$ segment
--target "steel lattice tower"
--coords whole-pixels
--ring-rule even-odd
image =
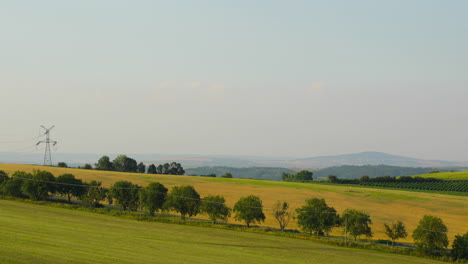
[[[42,143],[45,143],[46,145],[44,159],[44,166],[52,166],[52,161],[50,147],[50,143],[52,143],[54,147],[57,143],[57,141],[51,140],[50,137],[50,131],[56,126],[53,126],[48,129],[45,127],[41,125],[41,126],[45,131],[44,136],[45,134],[46,138],[47,139],[39,141],[36,145],[36,146]]]

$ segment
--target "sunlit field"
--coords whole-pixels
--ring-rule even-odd
[[[273,204],[278,200],[284,200],[289,202],[292,208],[297,208],[303,205],[305,199],[316,197],[325,199],[329,206],[333,207],[340,213],[347,208],[353,208],[367,211],[370,215],[373,222],[374,239],[387,239],[384,233],[383,223],[388,223],[399,220],[405,222],[409,235],[414,230],[423,215],[434,215],[442,218],[449,230],[449,238],[452,242],[455,235],[466,233],[468,226],[468,196],[461,196],[383,189],[314,184],[242,179],[160,175],[155,175],[75,169],[9,164],[0,164],[0,169],[10,173],[19,170],[30,172],[35,169],[41,169],[50,171],[56,176],[66,173],[73,173],[76,177],[86,181],[95,180],[102,181],[105,186],[109,186],[120,180],[127,180],[140,185],[146,185],[150,182],[157,181],[169,188],[176,185],[193,185],[202,197],[209,194],[218,195],[223,195],[226,199],[228,205],[232,206],[240,197],[250,195],[258,195],[262,199],[267,220],[261,225],[277,228],[278,226],[272,215]],[[333,235],[341,235],[342,231],[335,227]],[[292,222],[288,228],[294,229],[299,228]],[[412,242],[411,235],[406,239],[400,241]],[[229,222],[236,223],[232,217]],[[196,218],[204,218],[204,216],[196,216]]]
[[[45,263],[49,264],[60,263],[210,263],[327,263],[331,264],[350,263],[373,263],[377,264],[396,263],[441,263],[433,260],[373,251],[344,248],[310,241],[263,234],[152,222],[142,222],[98,214],[12,201],[0,200],[0,263]]]
[[[415,175],[415,176],[427,178],[437,178],[451,180],[468,180],[468,171],[463,171],[465,172],[446,172],[432,173],[419,175]]]

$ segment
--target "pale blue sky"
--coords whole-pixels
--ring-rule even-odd
[[[395,154],[435,159],[468,160],[468,103],[468,2],[463,0],[315,1],[76,1],[0,1],[0,115],[3,125],[0,133],[1,141],[12,141],[37,135],[38,125],[56,125],[53,135],[59,142],[59,152],[95,153],[176,153],[288,156],[310,156],[368,151],[381,151]],[[0,149],[21,147],[0,145]]]

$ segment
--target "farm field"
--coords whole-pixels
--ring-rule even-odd
[[[451,180],[468,180],[468,171],[464,171],[462,172],[445,172],[433,173],[418,175],[413,175],[416,176],[426,178],[437,178]]]
[[[373,222],[374,239],[387,239],[384,233],[383,223],[390,223],[397,220],[401,220],[406,224],[408,233],[411,234],[424,214],[433,215],[441,217],[449,230],[449,241],[453,241],[454,235],[463,234],[467,231],[468,215],[468,197],[430,193],[415,192],[396,190],[330,185],[269,181],[256,180],[182,176],[137,174],[51,167],[9,164],[0,164],[0,169],[12,174],[15,170],[31,171],[35,169],[45,169],[57,176],[64,173],[71,173],[85,181],[94,180],[102,181],[105,186],[109,186],[118,180],[128,180],[143,186],[153,181],[158,181],[170,188],[171,186],[191,184],[195,187],[202,197],[209,194],[222,195],[226,198],[227,204],[231,207],[240,197],[253,194],[259,196],[263,201],[264,209],[267,220],[261,225],[277,228],[277,224],[272,215],[273,204],[278,200],[284,200],[289,202],[292,208],[297,208],[303,205],[305,199],[316,197],[326,199],[327,204],[335,208],[340,213],[347,208],[361,209],[369,213]],[[336,227],[332,234],[341,235],[342,231]],[[400,242],[414,242],[410,236]],[[296,223],[291,223],[288,228],[297,229]],[[228,222],[239,223],[230,218]]]
[[[0,200],[0,263],[147,263],[327,263],[331,264],[348,263],[416,263],[420,264],[441,262],[420,258],[363,250],[337,247],[306,240],[288,238],[264,234],[160,223],[141,222],[104,215],[6,200]]]

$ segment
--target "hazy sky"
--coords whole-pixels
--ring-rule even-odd
[[[118,1],[114,0],[46,1],[19,1],[0,1],[0,119],[0,151],[36,151],[30,147],[36,142],[6,143],[38,136],[39,125],[56,126],[51,135],[59,142],[58,151],[65,153],[134,153],[255,155],[301,157],[369,151],[380,151],[400,155],[434,159],[468,160],[468,0],[310,1],[202,1]]]

